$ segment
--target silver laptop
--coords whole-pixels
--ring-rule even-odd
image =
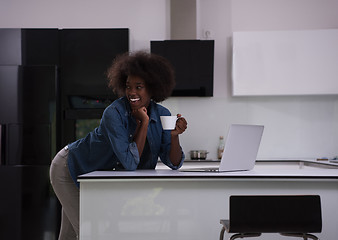
[[[219,168],[200,168],[182,169],[183,172],[188,171],[219,172],[236,171],[244,171],[253,169],[255,164],[257,155],[259,148],[264,128],[264,126],[258,125],[250,125],[232,124],[230,128],[226,139],[224,151],[221,160]]]

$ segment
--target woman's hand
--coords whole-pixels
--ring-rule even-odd
[[[178,120],[177,118],[175,129],[171,131],[171,141],[170,156],[170,160],[174,166],[178,166],[180,164],[182,157],[182,152],[180,148],[179,137],[178,135],[183,133],[187,128],[187,122],[185,118],[180,115],[182,114],[177,114]]]
[[[183,133],[187,128],[187,122],[185,118],[180,115],[182,114],[177,114],[178,120],[177,118],[175,129],[171,131],[171,135],[178,135]]]
[[[149,116],[148,116],[146,107],[142,107],[138,109],[133,109],[132,111],[132,115],[138,122],[139,123],[148,123],[149,119]]]

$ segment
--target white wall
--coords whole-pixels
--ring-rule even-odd
[[[266,128],[259,154],[259,158],[301,158],[332,157],[338,155],[338,96],[247,97],[232,97],[230,92],[231,46],[232,31],[311,29],[338,28],[338,0],[197,0],[197,37],[203,38],[203,32],[207,30],[211,31],[211,38],[215,39],[215,68],[214,97],[210,98],[191,97],[187,98],[173,98],[166,100],[163,104],[171,109],[173,114],[182,113],[189,122],[188,131],[181,136],[181,144],[186,152],[195,149],[204,149],[209,151],[210,158],[216,158],[216,149],[219,135],[225,135],[230,123],[241,123],[264,124]],[[96,1],[86,0],[60,0],[56,1],[36,0],[0,0],[0,28],[46,27],[63,28],[103,28],[126,27],[130,28],[130,36],[131,50],[149,49],[150,40],[170,39],[169,0],[100,0]]]
[[[161,39],[168,38],[170,34],[169,26],[170,24],[169,0],[99,0],[95,1],[89,0],[59,0],[55,1],[45,0],[0,0],[0,27],[3,28],[95,28],[130,28],[130,50],[150,49],[150,39]]]
[[[330,157],[338,155],[338,96],[311,96],[259,97],[231,97],[230,91],[231,87],[230,81],[231,59],[231,37],[233,31],[280,30],[338,28],[338,16],[336,12],[338,5],[338,0],[244,0],[199,0],[199,22],[201,38],[206,29],[211,30],[212,35],[216,42],[215,61],[215,82],[213,98],[179,98],[167,100],[164,104],[172,109],[173,113],[180,112],[189,119],[189,130],[181,138],[182,144],[186,150],[197,149],[207,149],[210,153],[210,157],[215,157],[218,136],[226,133],[229,123],[241,123],[264,124],[266,127],[259,153],[259,158],[305,158]]]

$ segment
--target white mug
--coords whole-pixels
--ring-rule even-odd
[[[177,116],[160,116],[162,126],[164,130],[174,130],[176,126]]]

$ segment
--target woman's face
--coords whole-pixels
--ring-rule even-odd
[[[151,99],[151,97],[145,85],[145,81],[141,78],[137,76],[128,76],[126,83],[126,88],[125,93],[128,100],[132,109],[138,109],[142,107],[148,107]]]

